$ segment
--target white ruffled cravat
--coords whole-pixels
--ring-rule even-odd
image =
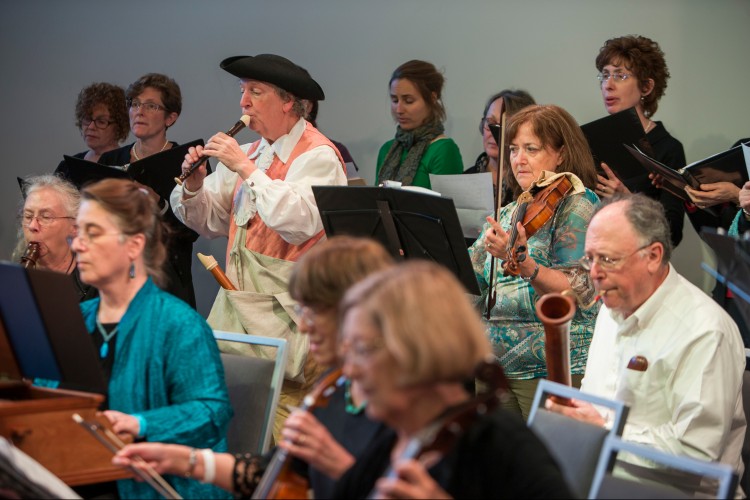
[[[235,195],[233,206],[234,216],[234,220],[237,226],[243,226],[247,224],[249,220],[253,218],[257,212],[257,208],[255,203],[256,195],[246,182],[243,182]],[[274,150],[272,146],[265,144],[260,151],[255,161],[256,167],[265,173],[273,162],[274,156]]]

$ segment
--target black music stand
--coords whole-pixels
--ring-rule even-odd
[[[735,302],[746,324],[750,326],[750,241],[740,239],[720,233],[712,228],[704,228],[701,232],[701,238],[714,250],[717,260],[716,270],[704,262],[700,266],[718,281],[726,286],[738,298]]]
[[[64,388],[106,394],[107,387],[96,350],[87,331],[79,305],[73,279],[69,275],[52,271],[25,269],[19,265],[7,262],[0,262],[0,327],[4,329],[22,376],[28,379],[42,379],[59,381]]]
[[[354,236],[369,237],[378,241],[397,259],[421,258],[439,263],[453,272],[470,294],[479,295],[480,291],[470,260],[454,204],[452,199],[396,188],[366,187],[312,186],[327,237],[344,234]]]

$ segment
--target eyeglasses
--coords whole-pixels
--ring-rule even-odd
[[[110,124],[114,123],[114,121],[99,117],[94,119],[81,119],[81,128],[88,128],[94,122],[96,129],[106,129]]]
[[[493,126],[497,126],[501,124],[497,122],[493,119],[494,120],[491,120],[485,117],[481,119],[480,123],[480,127],[484,130],[486,131],[490,131],[490,127]]]
[[[67,241],[69,246],[72,245],[74,240],[77,239],[87,247],[93,244],[95,244],[98,239],[105,236],[124,236],[124,233],[118,232],[108,233],[104,232],[84,231],[79,231],[76,236],[68,236]]]
[[[340,356],[342,360],[355,364],[360,365],[370,361],[374,354],[386,346],[383,341],[379,340],[367,343],[368,342],[353,342],[349,340],[343,340],[340,344]]]
[[[294,305],[293,310],[296,316],[302,321],[304,321],[306,326],[310,327],[314,326],[316,318],[325,313],[326,312],[331,310],[331,308],[324,306],[314,307],[308,306],[304,306],[298,303]]]
[[[54,222],[59,219],[75,219],[74,217],[64,216],[53,216],[46,214],[39,214],[35,215],[30,213],[25,213],[20,217],[23,227],[27,228],[30,226],[34,219],[36,219],[40,227],[48,227]]]
[[[138,111],[141,107],[145,110],[143,111],[152,113],[162,109],[166,111],[166,107],[152,102],[142,102],[134,100],[128,100],[127,105],[131,111]]]
[[[621,83],[634,75],[629,74],[617,72],[613,73],[605,72],[600,72],[597,76],[597,78],[600,83],[600,85],[608,81],[611,77],[615,83]]]
[[[599,266],[604,270],[611,271],[618,269],[621,265],[626,260],[640,251],[648,247],[653,243],[649,243],[637,249],[631,253],[625,256],[617,258],[613,258],[605,256],[585,256],[578,260],[583,270],[590,271],[593,264],[598,261]]]
[[[511,157],[516,157],[519,153],[522,148],[527,156],[531,157],[535,156],[542,151],[542,148],[534,145],[525,145],[521,147],[513,145],[507,147]]]

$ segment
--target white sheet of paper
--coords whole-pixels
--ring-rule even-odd
[[[750,178],[750,147],[746,143],[742,143],[743,155],[744,155],[745,163],[746,168],[748,172],[748,178]]]
[[[494,200],[492,184],[492,176],[490,172],[476,174],[458,175],[438,175],[430,174],[430,180],[432,189],[441,193],[443,197],[448,197],[453,199],[461,226],[465,237],[476,238],[480,233],[481,229],[486,221],[486,217],[494,214]]]

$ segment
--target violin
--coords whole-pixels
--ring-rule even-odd
[[[291,464],[293,457],[286,449],[278,448],[257,486],[251,498],[256,499],[291,499],[308,498],[309,482],[291,469]],[[343,380],[341,368],[333,371],[320,380],[309,394],[305,396],[301,409],[308,412],[315,408],[326,406],[334,392]]]
[[[533,185],[530,189],[519,196],[515,211],[513,215],[508,239],[505,250],[506,256],[501,265],[505,276],[519,276],[519,265],[526,259],[526,247],[517,245],[518,230],[517,228],[519,221],[525,230],[527,239],[531,237],[553,217],[557,208],[566,195],[573,190],[573,185],[568,176],[562,175],[547,186],[540,188]]]
[[[508,395],[510,389],[508,382],[501,367],[492,356],[478,364],[474,373],[474,378],[486,384],[486,390],[465,402],[450,408],[430,424],[416,434],[409,442],[397,460],[390,463],[397,463],[404,459],[417,459],[427,452],[437,452],[444,455],[451,450],[461,437],[479,418],[495,409]],[[387,478],[393,478],[397,475],[392,464],[383,476]],[[366,498],[375,498],[377,491],[373,490]]]

